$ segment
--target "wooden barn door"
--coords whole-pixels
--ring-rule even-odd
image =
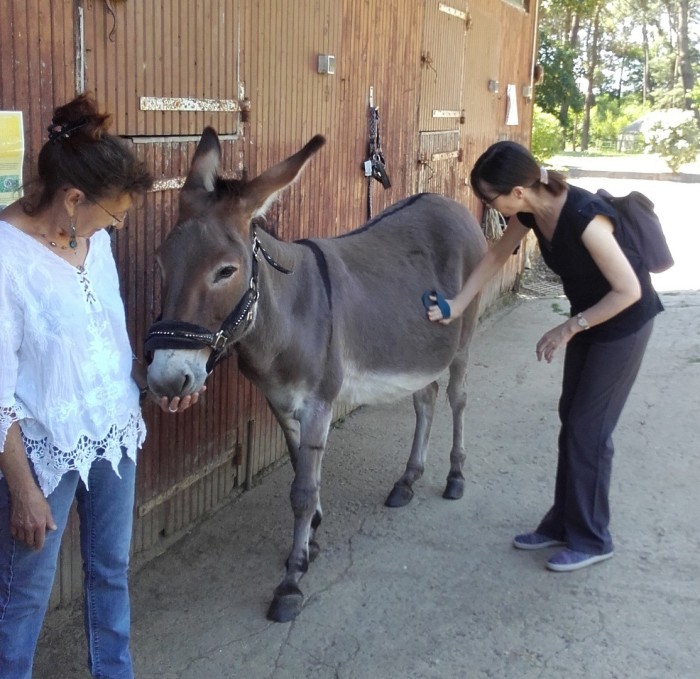
[[[462,151],[460,147],[461,127],[464,123],[463,94],[466,37],[469,17],[466,0],[427,0],[421,54],[421,85],[419,109],[419,164],[418,191],[430,191],[456,197],[463,180],[461,172]]]

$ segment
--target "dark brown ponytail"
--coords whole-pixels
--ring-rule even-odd
[[[551,170],[544,173],[547,183],[542,182],[543,174],[538,163],[532,155],[524,146],[512,141],[501,141],[492,145],[479,157],[471,171],[470,182],[475,194],[482,200],[489,200],[489,196],[509,194],[515,186],[534,188],[541,188],[554,195],[560,195],[567,187],[566,179],[561,173]],[[489,189],[484,190],[485,184]]]

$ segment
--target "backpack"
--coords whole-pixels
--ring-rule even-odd
[[[617,238],[622,245],[626,245],[637,253],[647,270],[652,273],[660,273],[674,266],[674,260],[669,248],[658,217],[654,211],[654,205],[650,199],[641,193],[634,191],[624,197],[615,197],[603,189],[599,189],[596,194],[614,208],[618,217],[618,226],[621,232]]]

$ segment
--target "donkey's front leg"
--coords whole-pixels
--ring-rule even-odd
[[[293,414],[279,410],[272,401],[268,400],[269,405],[276,417],[283,431],[293,469],[296,472],[300,446],[300,425],[299,421]],[[320,551],[320,547],[315,538],[316,532],[322,521],[322,511],[320,498],[311,523],[311,530],[309,540],[309,561],[314,561],[317,557]]]
[[[292,549],[287,559],[285,577],[275,590],[267,615],[268,619],[280,622],[292,621],[302,609],[303,595],[299,587],[299,582],[307,570],[310,558],[309,543],[320,521],[320,488],[322,459],[330,424],[332,409],[329,403],[315,403],[310,407],[306,407],[299,418],[300,426],[300,442],[290,497],[294,518],[294,529]]]

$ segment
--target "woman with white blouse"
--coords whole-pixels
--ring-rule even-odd
[[[60,543],[73,499],[77,500],[84,574],[85,616],[89,669],[94,677],[134,677],[128,644],[130,623],[127,575],[132,525],[136,457],[146,435],[138,398],[146,391],[145,375],[136,367],[126,329],[124,308],[107,228],[122,228],[134,198],[151,188],[151,176],[120,139],[106,132],[109,116],[99,113],[92,99],[83,94],[55,111],[47,140],[38,157],[38,178],[29,185],[27,196],[0,211],[0,479],[0,678],[20,679],[31,676],[33,655],[53,584]],[[179,412],[197,402],[199,394],[159,404],[164,411]]]

